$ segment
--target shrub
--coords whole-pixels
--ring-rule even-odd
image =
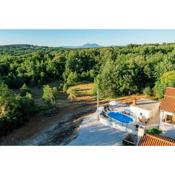
[[[160,81],[157,81],[154,87],[154,95],[158,98],[160,99],[161,98],[164,96],[165,86],[166,85],[161,84]]]
[[[28,88],[26,84],[22,84],[24,85],[20,88],[20,94],[21,96],[25,96],[27,93],[31,93],[30,89]]]
[[[152,95],[152,89],[150,87],[146,87],[143,92],[145,95],[150,96]]]
[[[146,133],[151,134],[157,134],[158,135],[162,133],[162,131],[156,128],[153,128],[148,130],[147,129]]]
[[[65,83],[63,87],[63,92],[65,92],[66,93],[69,87],[69,85]]]
[[[69,88],[66,93],[68,94],[68,99],[72,101],[75,100],[78,94],[79,89],[77,88]]]
[[[34,113],[36,108],[34,107],[36,107],[33,99],[32,94],[31,94],[27,92],[25,96],[19,96],[18,99],[20,103],[21,107],[21,111],[24,115],[25,113],[26,118],[30,115]]]
[[[44,85],[43,88],[43,94],[42,98],[45,102],[46,104],[47,102],[47,105],[51,106],[55,105],[56,101],[57,89],[56,87],[51,88],[49,85]]]

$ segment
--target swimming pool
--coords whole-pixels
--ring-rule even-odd
[[[118,121],[122,123],[128,124],[133,122],[135,120],[133,118],[122,113],[121,112],[111,111],[112,112],[108,112],[107,114],[110,118]]]

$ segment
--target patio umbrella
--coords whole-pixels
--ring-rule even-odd
[[[112,101],[108,103],[110,104],[109,105],[113,106],[117,106],[119,103],[120,102]]]

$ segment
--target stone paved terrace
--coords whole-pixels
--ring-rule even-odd
[[[113,128],[110,126],[105,125],[99,121],[97,121],[97,119],[96,114],[91,114],[91,115],[84,119],[84,120],[80,126],[80,128],[77,137],[68,144],[70,146],[81,146],[85,145],[90,146],[107,146],[118,145],[118,146],[122,145],[122,141],[123,139],[127,134],[127,132],[122,131],[118,130],[115,128]]]

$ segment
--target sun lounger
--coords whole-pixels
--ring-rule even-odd
[[[103,110],[100,114],[101,117],[108,118],[107,114],[106,114]]]

